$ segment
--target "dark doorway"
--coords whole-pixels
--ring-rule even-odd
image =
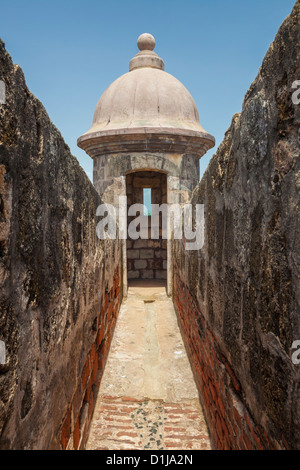
[[[159,239],[151,239],[151,214],[149,214],[149,204],[151,197],[151,204],[159,204],[167,203],[167,175],[156,171],[138,171],[126,174],[126,191],[128,208],[135,203],[144,204],[148,209],[142,216],[147,218],[148,228],[148,233],[143,232],[144,239],[140,238],[135,240],[128,237],[127,242],[127,271],[128,281],[135,279],[148,279],[167,280],[167,240],[162,238],[162,224],[160,215],[158,229]],[[128,226],[135,216],[128,216]]]

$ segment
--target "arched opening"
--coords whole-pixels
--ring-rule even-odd
[[[156,224],[151,213],[151,204],[156,204],[160,205],[167,202],[167,175],[162,172],[149,170],[129,172],[126,176],[126,188],[128,216],[128,236],[126,244],[127,274],[128,283],[132,283],[136,281],[158,281],[166,283],[167,277],[167,240],[163,238],[162,227],[162,220],[161,213]],[[137,211],[137,206],[132,206],[135,204],[143,204],[146,210],[141,213]]]

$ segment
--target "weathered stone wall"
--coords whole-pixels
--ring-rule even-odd
[[[0,366],[0,449],[54,449],[83,447],[95,397],[105,362],[121,299],[120,284],[120,249],[118,243],[100,241],[96,236],[96,209],[100,201],[100,197],[50,120],[42,105],[28,90],[21,69],[12,62],[4,47],[4,43],[0,41],[0,79],[6,83],[6,105],[0,105],[0,339],[6,343],[6,363]]]
[[[299,388],[300,366],[292,363],[292,342],[300,339],[300,168],[300,106],[292,103],[293,82],[300,79],[300,2],[298,1],[289,17],[285,20],[265,57],[257,77],[246,94],[241,115],[235,115],[223,141],[193,195],[193,202],[205,204],[205,244],[201,251],[185,251],[181,240],[173,244],[174,268],[174,302],[215,447],[219,449],[247,449],[300,448],[300,393]]]

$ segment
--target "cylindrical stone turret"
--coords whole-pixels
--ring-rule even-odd
[[[99,100],[95,110],[92,128],[78,139],[78,146],[86,151],[94,160],[94,185],[104,201],[118,206],[118,196],[127,195],[129,204],[143,202],[143,188],[152,188],[152,203],[188,203],[193,188],[199,182],[199,160],[215,143],[214,137],[206,132],[201,126],[196,105],[191,95],[181,82],[171,75],[164,71],[164,61],[154,52],[155,40],[151,34],[145,33],[138,38],[137,44],[140,50],[130,61],[129,72],[119,77],[108,87]],[[166,278],[167,272],[166,264],[170,265],[170,254],[164,255],[163,242],[156,249],[163,254],[160,262],[149,241],[148,252],[135,251],[129,252],[127,261],[129,278]],[[127,247],[132,245],[128,240]],[[148,256],[145,260],[142,255]]]

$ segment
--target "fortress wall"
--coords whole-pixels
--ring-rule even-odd
[[[296,1],[292,14],[285,20],[265,57],[257,77],[246,94],[241,114],[233,117],[232,123],[201,181],[194,191],[192,202],[205,205],[205,245],[200,251],[186,251],[181,240],[173,242],[174,302],[215,447],[219,449],[270,449],[300,448],[300,397],[299,393],[300,365],[292,362],[293,342],[300,338],[300,104],[293,104],[293,82],[300,79],[300,2]]]
[[[6,105],[0,105],[0,340],[6,344],[6,362],[0,366],[0,449],[50,449],[73,448],[83,447],[87,432],[121,300],[120,243],[102,242],[96,236],[96,208],[101,203],[99,195],[50,120],[43,106],[28,90],[22,71],[11,59],[5,50],[4,43],[0,41],[0,79],[6,84]]]

